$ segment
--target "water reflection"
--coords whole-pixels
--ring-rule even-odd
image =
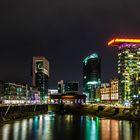
[[[20,122],[15,122],[13,125],[13,138],[14,140],[18,140],[19,138],[19,134],[20,126]],[[4,133],[3,132],[3,134],[4,134]]]
[[[3,126],[2,131],[2,135],[1,133],[2,137],[2,140],[8,140],[9,138],[9,133],[11,125],[9,124],[7,124]]]
[[[53,140],[57,139],[64,140],[72,140],[76,139],[83,140],[132,140],[140,140],[140,127],[139,122],[120,121],[116,120],[102,119],[99,118],[94,116],[87,116],[63,115],[47,114],[45,115],[35,116],[32,118],[28,119],[24,119],[20,121],[16,121],[12,123],[6,124],[0,127],[0,140]]]
[[[102,125],[101,130],[101,140],[119,140],[119,134],[122,132],[120,131],[119,130],[119,121],[113,120],[105,120],[103,119],[100,121],[101,127]]]
[[[23,120],[21,123],[21,140],[26,140],[27,130],[27,120]]]

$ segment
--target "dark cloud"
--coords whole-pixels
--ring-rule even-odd
[[[1,2],[0,3],[0,20],[1,18],[0,27],[0,63],[1,67],[0,72],[0,80],[23,81],[31,82],[30,71],[30,67],[32,56],[37,55],[43,55],[49,59],[51,67],[50,87],[55,87],[57,80],[63,79],[66,80],[78,80],[82,83],[82,62],[83,58],[92,53],[97,52],[102,56],[102,81],[107,82],[113,77],[117,76],[117,48],[110,48],[106,45],[108,40],[115,36],[126,37],[139,37],[140,29],[139,27],[140,23],[140,8],[139,10],[140,0],[68,0],[41,0],[15,1],[6,0]]]

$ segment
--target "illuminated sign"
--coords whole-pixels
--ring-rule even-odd
[[[36,64],[36,71],[38,72],[42,72],[43,70],[43,61],[37,61]]]

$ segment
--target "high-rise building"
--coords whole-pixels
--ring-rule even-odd
[[[131,84],[131,75],[135,74],[136,73],[140,72],[140,39],[121,39],[117,38],[112,40],[107,44],[110,46],[117,46],[118,48],[118,69],[119,87],[119,93],[121,96],[122,101],[123,103],[128,102],[132,101],[131,100],[132,95],[130,86]]]
[[[131,86],[130,87],[132,95],[131,97],[132,99],[133,105],[135,103],[140,105],[140,71],[139,73],[135,73],[131,75],[131,80],[132,78],[131,82]]]
[[[32,72],[32,78],[33,86],[37,87],[40,92],[40,97],[42,100],[46,98],[48,94],[48,87],[49,71],[49,62],[45,57],[41,56],[36,56],[38,57],[33,57]]]
[[[96,101],[96,87],[97,89],[100,85],[101,79],[101,60],[98,54],[96,53],[94,53],[86,57],[83,61],[83,90],[84,94],[86,94],[89,101]]]

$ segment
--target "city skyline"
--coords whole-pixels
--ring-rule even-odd
[[[43,0],[3,1],[0,2],[0,94],[0,140],[34,140],[46,139],[51,140],[55,139],[66,140],[135,140],[140,140],[140,48],[140,15],[140,0],[51,0]]]
[[[101,78],[103,82],[107,82],[111,79],[117,77],[117,48],[108,48],[106,42],[113,37],[127,37],[138,38],[140,30],[139,27],[140,18],[136,15],[139,13],[139,1],[134,2],[130,1],[113,1],[109,0],[101,2],[95,1],[63,1],[59,3],[57,2],[54,4],[44,1],[39,3],[35,0],[33,4],[31,1],[22,3],[19,2],[15,4],[14,2],[8,3],[4,1],[1,2],[2,11],[0,16],[1,18],[0,47],[1,45],[0,58],[0,63],[1,67],[0,74],[0,80],[4,81],[21,82],[31,82],[31,78],[30,71],[31,60],[33,56],[45,56],[50,62],[50,83],[49,87],[53,88],[57,87],[57,81],[62,79],[66,81],[72,80],[73,81],[80,81],[80,88],[82,85],[82,60],[87,56],[93,53],[99,53],[102,57],[102,76]],[[4,16],[1,14],[4,13]]]

